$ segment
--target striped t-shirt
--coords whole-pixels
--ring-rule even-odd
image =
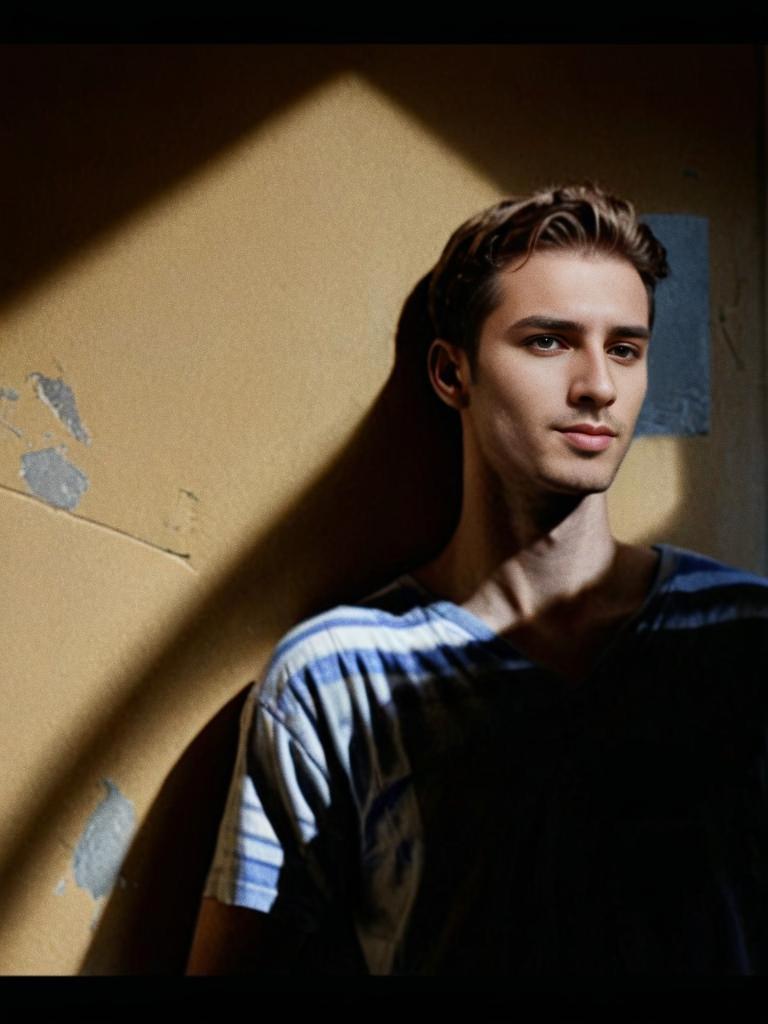
[[[372,974],[768,973],[768,580],[669,545],[657,545],[660,564],[645,603],[615,637],[584,682],[576,685],[529,660],[472,613],[449,601],[433,598],[407,575],[359,606],[341,606],[304,622],[285,635],[244,708],[236,767],[205,894],[282,918],[325,950],[326,970],[345,972],[354,958],[342,946],[338,922],[346,921]]]

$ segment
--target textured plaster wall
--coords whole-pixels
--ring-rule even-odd
[[[208,723],[254,676],[279,634],[300,616],[422,549],[430,518],[442,522],[434,491],[418,489],[434,464],[428,445],[411,435],[397,390],[380,393],[392,366],[394,329],[403,300],[461,219],[504,194],[562,178],[594,177],[635,198],[641,209],[708,217],[712,258],[712,429],[708,437],[643,437],[634,445],[609,500],[616,530],[624,539],[669,539],[756,570],[766,570],[757,151],[759,79],[751,47],[522,47],[187,48],[166,51],[167,76],[147,48],[74,49],[64,61],[38,49],[26,55],[37,92],[21,96],[25,60],[14,54],[10,82],[24,102],[12,126],[19,144],[5,180],[28,204],[11,234],[18,258],[3,291],[0,351],[0,522],[4,772],[0,834],[0,972],[9,973],[181,971],[231,750],[235,710]],[[59,123],[69,118],[76,146]]]

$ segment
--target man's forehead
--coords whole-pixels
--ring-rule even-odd
[[[535,316],[578,321],[594,318],[618,318],[616,322],[648,325],[649,314],[648,292],[636,268],[623,257],[556,250],[533,253],[527,260],[519,260],[499,271],[496,279],[497,303],[495,311],[522,318]]]

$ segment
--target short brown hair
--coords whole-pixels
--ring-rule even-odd
[[[519,256],[529,257],[535,250],[560,249],[619,256],[628,260],[637,270],[646,287],[649,300],[649,323],[653,323],[655,286],[668,272],[666,251],[647,225],[639,223],[633,204],[611,194],[598,185],[589,182],[582,184],[557,186],[522,197],[508,197],[467,220],[453,233],[431,274],[428,295],[429,312],[435,336],[455,344],[466,350],[473,366],[480,328],[500,300],[497,273]]]

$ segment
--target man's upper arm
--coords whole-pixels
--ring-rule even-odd
[[[188,966],[189,973],[287,972],[306,959],[303,969],[324,959],[318,947],[338,931],[346,936],[351,925],[350,908],[343,895],[351,875],[350,850],[354,849],[357,828],[345,811],[344,786],[336,770],[334,786],[326,766],[327,746],[321,741],[306,693],[295,698],[289,687],[293,676],[285,658],[274,658],[260,686],[254,689],[243,711],[238,755],[212,867],[210,871]]]
[[[288,933],[269,915],[247,908],[223,903],[212,897],[203,897],[187,967],[187,975],[205,975],[288,972],[288,968],[301,943],[299,937]]]
[[[187,967],[187,974],[208,974],[241,973],[258,958],[259,948],[262,943],[264,922],[268,920],[267,915],[245,908],[222,903],[212,897],[203,897]]]

